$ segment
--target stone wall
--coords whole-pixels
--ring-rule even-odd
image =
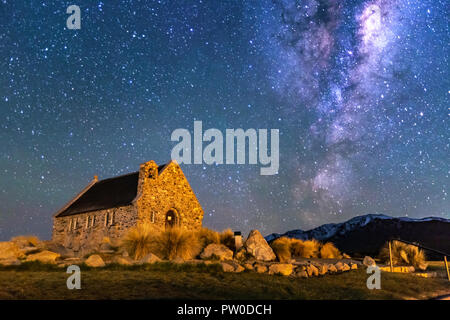
[[[203,216],[204,212],[192,189],[178,164],[172,160],[158,175],[157,164],[153,161],[141,164],[139,180],[138,193],[136,204],[138,215],[139,223],[149,223],[162,230],[165,229],[166,219],[166,214],[171,210],[177,215],[177,225],[188,230],[195,230],[201,228]]]
[[[120,207],[84,213],[65,217],[54,218],[53,233],[52,241],[60,244],[76,253],[81,254],[97,249],[105,237],[110,238],[112,242],[117,242],[127,231],[131,227],[136,226],[137,220],[136,210],[134,205]]]

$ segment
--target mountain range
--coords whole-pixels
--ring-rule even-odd
[[[324,242],[332,242],[343,252],[353,255],[377,255],[382,246],[390,239],[395,238],[418,243],[424,246],[450,254],[450,219],[435,217],[431,217],[416,219],[405,217],[393,217],[382,214],[369,214],[355,217],[345,222],[325,224],[316,228],[306,231],[299,229],[289,231],[283,234],[272,233],[264,238],[269,242],[283,236],[305,240],[314,239]],[[428,257],[433,258],[443,258],[431,252],[426,252]]]

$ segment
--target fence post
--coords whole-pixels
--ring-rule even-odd
[[[450,274],[448,266],[447,258],[448,257],[444,256],[444,261],[446,269],[448,279],[450,282]]]
[[[391,242],[393,241],[389,241],[388,243],[389,247],[389,251],[390,265],[390,272],[393,272],[393,268],[392,255]]]

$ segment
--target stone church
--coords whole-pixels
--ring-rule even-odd
[[[82,252],[96,247],[107,237],[114,241],[120,239],[131,228],[141,224],[148,223],[161,230],[176,226],[190,230],[200,229],[202,225],[203,210],[179,165],[174,161],[158,166],[153,160],[140,165],[139,171],[99,181],[96,176],[85,188],[53,216],[53,242],[76,252]]]

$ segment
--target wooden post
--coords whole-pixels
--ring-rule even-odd
[[[446,269],[448,279],[450,282],[450,274],[448,265],[447,258],[448,257],[444,256],[444,261]]]
[[[389,241],[389,249],[390,265],[390,272],[393,272],[393,268],[392,255],[391,241]]]

